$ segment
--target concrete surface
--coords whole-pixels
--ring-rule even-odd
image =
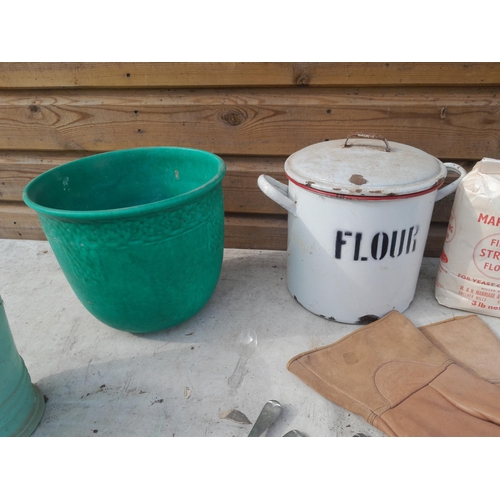
[[[32,378],[47,398],[45,414],[33,436],[247,436],[265,402],[272,398],[283,404],[283,414],[268,431],[268,436],[281,436],[294,428],[312,437],[351,436],[360,432],[370,436],[383,436],[380,432],[355,415],[323,398],[286,370],[286,364],[295,354],[334,342],[358,327],[336,323],[313,315],[293,300],[286,288],[286,252],[226,249],[221,277],[215,293],[202,311],[186,322],[169,330],[147,335],[137,335],[115,330],[101,323],[87,312],[75,296],[62,273],[47,241],[0,240],[0,292],[15,342]],[[415,299],[405,314],[417,326],[469,313],[440,306],[434,298],[434,283],[439,259],[424,258]],[[227,385],[238,360],[236,337],[244,328],[253,328],[258,334],[258,346],[248,361],[241,385],[234,390]],[[500,333],[500,318],[481,316],[496,333]]]

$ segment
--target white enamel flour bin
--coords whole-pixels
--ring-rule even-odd
[[[288,211],[287,284],[290,293],[303,307],[316,314],[342,323],[363,324],[376,320],[392,310],[405,311],[413,300],[435,202],[454,192],[466,172],[458,165],[442,162],[419,149],[393,142],[372,134],[355,134],[346,139],[323,142],[309,146],[291,155],[285,162],[285,171],[289,181],[287,186],[266,175],[261,175],[258,180],[259,187],[266,195]],[[442,189],[448,170],[456,172],[461,176]]]

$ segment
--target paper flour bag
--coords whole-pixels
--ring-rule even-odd
[[[435,295],[438,302],[442,305],[481,314],[500,316],[500,160],[484,158],[474,166],[470,173],[465,176],[457,189],[447,231],[436,282]]]

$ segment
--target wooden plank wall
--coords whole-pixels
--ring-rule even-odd
[[[301,148],[321,141],[344,138],[354,132],[380,133],[389,140],[412,145],[446,161],[454,161],[469,169],[482,157],[500,158],[500,63],[0,63],[0,238],[44,239],[36,214],[22,203],[21,194],[26,183],[41,172],[75,158],[112,150],[145,146],[172,145],[205,149],[220,155],[228,163],[224,184],[226,220],[226,248],[286,249],[286,212],[262,194],[257,186],[257,177],[263,172],[285,182],[283,163],[287,156]],[[453,199],[449,197],[436,204],[426,250],[426,256],[439,256]]]

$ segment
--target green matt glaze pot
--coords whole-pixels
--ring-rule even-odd
[[[212,153],[192,149],[169,147],[153,147],[117,151],[91,156],[62,165],[43,173],[28,184],[23,193],[24,202],[37,212],[44,232],[67,279],[80,301],[97,319],[114,328],[134,333],[146,333],[169,328],[190,318],[204,306],[214,292],[221,271],[224,242],[224,214],[222,184],[225,168],[223,160]]]
[[[31,379],[23,360],[17,351],[5,313],[3,301],[0,296],[0,437],[18,437],[31,435],[38,425],[44,412],[45,404],[43,396],[37,387],[31,383]]]

